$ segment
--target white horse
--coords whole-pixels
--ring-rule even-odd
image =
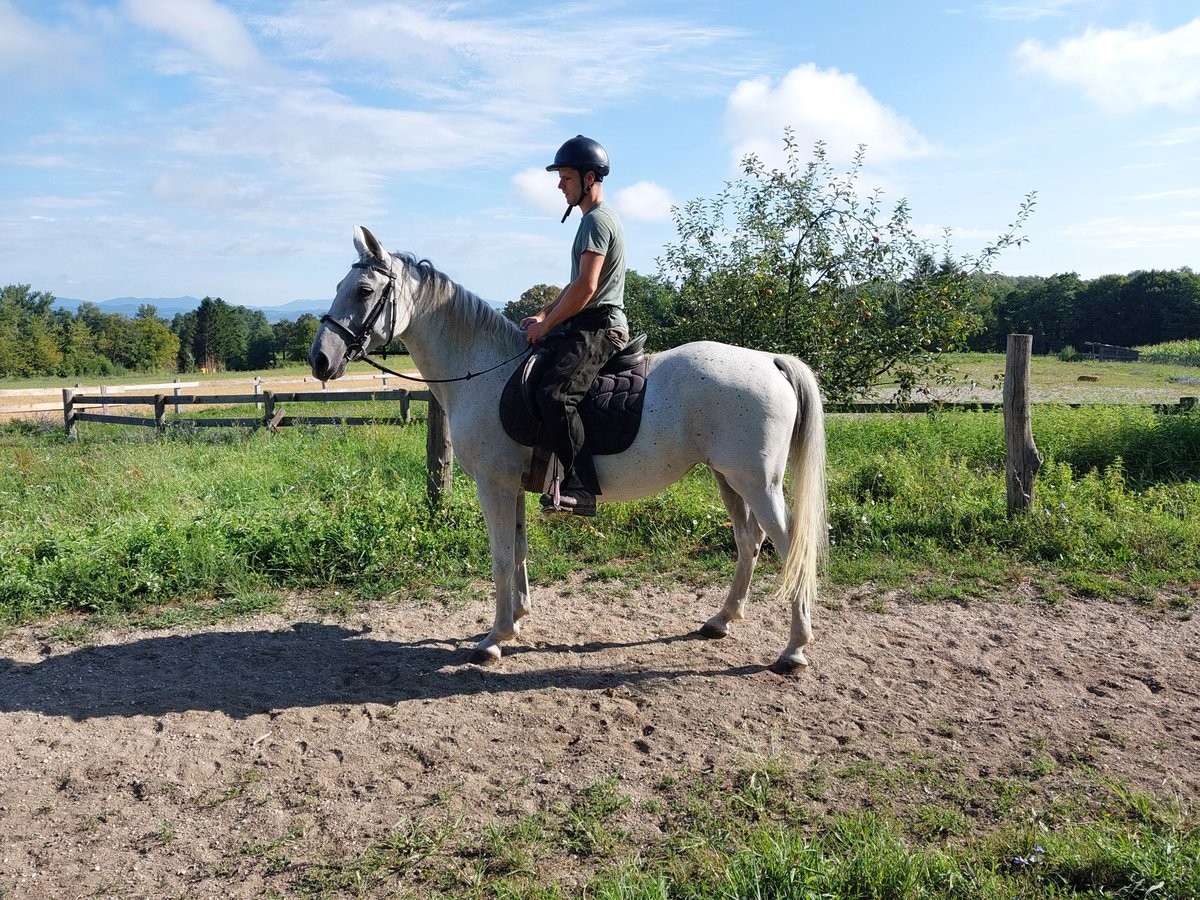
[[[764,537],[769,537],[784,561],[776,592],[791,605],[790,636],[775,668],[787,673],[807,664],[802,648],[812,640],[811,620],[819,567],[827,548],[824,412],[815,375],[799,358],[700,341],[651,356],[640,430],[633,444],[622,453],[594,458],[604,502],[635,500],[666,488],[699,463],[713,471],[730,518],[738,553],[733,581],[723,607],[700,628],[706,638],[725,637],[730,622],[742,619],[753,571]],[[500,426],[498,398],[515,365],[501,365],[526,349],[526,336],[517,326],[430,265],[406,254],[391,255],[366,228],[356,227],[354,240],[360,259],[342,281],[310,349],[311,371],[322,380],[341,377],[349,363],[399,336],[448,417],[452,445],[463,470],[474,480],[489,534],[495,592],[495,617],[492,629],[476,647],[471,661],[484,664],[501,659],[501,644],[517,635],[521,619],[532,611],[526,564],[527,540],[522,475],[532,452],[511,440]],[[789,457],[792,501],[790,510],[783,492]],[[500,366],[468,381],[457,379]]]

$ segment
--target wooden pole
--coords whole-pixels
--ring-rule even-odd
[[[167,398],[165,394],[156,394],[154,406],[155,414],[155,426],[160,433],[166,429],[166,406]]]
[[[70,388],[64,388],[62,392],[63,396],[64,424],[67,437],[74,440],[78,440],[78,435],[73,402],[75,391]]]
[[[1032,334],[1009,334],[1007,345],[1005,379],[1003,391],[1004,420],[1005,424],[1007,509],[1009,517],[1025,511],[1032,506],[1034,495],[1034,484],[1042,460],[1033,440],[1031,420],[1030,378]]]
[[[431,396],[428,403],[427,442],[427,494],[430,505],[435,508],[439,507],[445,497],[449,496],[452,488],[453,464],[453,453],[446,414],[436,399]]]

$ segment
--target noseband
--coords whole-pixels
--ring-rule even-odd
[[[361,334],[355,334],[350,328],[327,313],[321,317],[320,322],[331,327],[347,341],[347,359],[351,362],[367,358],[366,346],[377,322],[389,304],[389,297],[392,302],[392,314],[390,318],[387,334],[382,346],[386,347],[393,339],[396,321],[395,302],[396,274],[393,268],[370,262],[360,261],[351,267],[355,269],[366,269],[386,275],[389,280],[387,286],[379,295],[378,300],[364,319]]]

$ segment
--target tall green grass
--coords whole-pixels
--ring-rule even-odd
[[[200,430],[161,437],[114,427],[88,427],[79,444],[31,426],[7,426],[0,434],[0,614],[7,621],[27,620],[64,610],[119,612],[189,598],[232,596],[250,589],[338,585],[373,596],[403,589],[410,595],[488,578],[491,558],[472,483],[460,473],[445,508],[432,511],[426,504],[423,427],[295,428],[280,433]],[[830,519],[835,579],[862,577],[863,565],[945,567],[948,558],[996,559],[1091,573],[1135,573],[1152,583],[1193,578],[1200,572],[1200,415],[1160,416],[1128,406],[1079,409],[1036,407],[1034,436],[1045,457],[1032,514],[1010,520],[1005,514],[1003,424],[999,413],[960,413],[925,416],[830,417]],[[670,490],[640,502],[604,507],[595,521],[542,522],[529,499],[532,577],[543,582],[580,570],[611,576],[710,578],[728,574],[734,553],[731,531],[711,475],[699,468]]]
[[[1002,554],[1027,562],[1113,573],[1134,570],[1151,579],[1188,579],[1199,570],[1200,524],[1200,415],[1160,416],[1145,408],[1125,407],[1070,408],[1038,405],[1033,418],[1034,438],[1045,460],[1036,484],[1035,506],[1028,516],[1006,517],[1003,420],[1000,413],[958,413],[916,417],[862,417],[830,425],[830,517],[833,539],[843,555],[875,550],[909,559],[965,552]]]
[[[1181,340],[1138,348],[1141,360],[1150,362],[1194,366],[1200,366],[1200,340]]]

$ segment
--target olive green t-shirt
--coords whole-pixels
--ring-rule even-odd
[[[605,310],[608,314],[607,328],[619,327],[628,330],[628,323],[624,312],[625,254],[625,236],[619,218],[608,204],[600,202],[583,216],[577,231],[572,250],[572,282],[578,277],[583,253],[589,251],[604,255],[597,290],[584,310]]]

